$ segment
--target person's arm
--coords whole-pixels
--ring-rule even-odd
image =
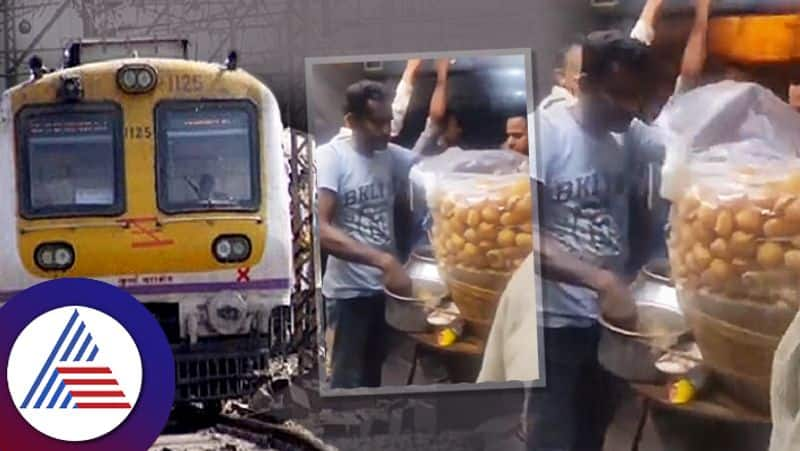
[[[599,292],[604,291],[611,282],[614,277],[610,272],[587,263],[563,250],[557,240],[544,231],[540,230],[539,235],[541,242],[538,246],[534,245],[534,249],[540,256],[540,270],[548,279],[577,286],[581,286]]]
[[[572,285],[585,287],[594,291],[598,294],[599,303],[605,317],[616,324],[628,326],[636,322],[636,311],[631,292],[627,284],[618,276],[612,272],[589,264],[563,250],[557,240],[543,232],[538,234],[541,242],[538,246],[534,243],[534,250],[540,257],[540,267],[541,275],[547,279]]]
[[[694,22],[682,58],[680,74],[684,82],[695,82],[701,75],[705,64],[707,52],[707,39],[708,23],[712,0],[695,0],[695,13]]]
[[[431,156],[439,153],[438,140],[441,135],[442,128],[439,125],[428,118],[424,129],[416,141],[412,149],[412,151],[418,160],[419,159],[424,156]]]
[[[367,265],[381,270],[383,274],[383,282],[386,288],[399,295],[406,296],[411,294],[412,282],[401,263],[391,254],[355,240],[333,224],[333,219],[336,207],[336,197],[334,193],[326,189],[320,189],[318,195],[318,212],[321,246],[323,251],[340,259],[354,263]]]
[[[323,252],[349,262],[366,265],[380,269],[383,273],[383,281],[385,286],[399,295],[409,295],[411,290],[411,281],[403,267],[393,255],[354,239],[334,224],[334,219],[337,207],[336,194],[339,189],[340,158],[334,148],[326,145],[319,148],[315,155],[315,163],[317,167],[318,207],[318,218],[320,233],[320,243]]]
[[[638,40],[648,46],[652,45],[652,43],[655,37],[655,24],[662,10],[663,0],[647,0],[647,1],[631,33],[631,38]]]
[[[336,193],[322,187],[318,194],[318,212],[321,246],[324,251],[340,259],[381,269],[385,267],[392,256],[368,245],[357,241],[338,228],[333,222],[336,208]]]
[[[438,154],[441,150],[438,145],[438,141],[445,127],[444,120],[447,108],[447,81],[449,66],[449,59],[440,59],[436,61],[436,70],[437,74],[436,83],[429,105],[429,110],[424,129],[416,141],[412,149],[418,161],[422,157],[430,156]]]
[[[409,103],[413,94],[413,89],[417,76],[422,64],[422,59],[409,59],[397,87],[395,96],[392,103],[392,109],[393,115],[391,123],[391,136],[395,137],[399,135],[402,130]]]
[[[448,75],[450,59],[438,59],[436,62],[436,84],[431,99],[429,107],[429,114],[428,116],[433,123],[441,127],[445,127],[443,121],[445,117],[447,107]]]
[[[535,224],[538,234],[533,247],[539,258],[539,269],[543,277],[553,281],[584,287],[595,291],[598,295],[601,308],[605,316],[610,320],[622,325],[629,325],[636,320],[636,312],[629,288],[620,277],[608,270],[594,266],[565,251],[559,242],[541,227]],[[537,194],[538,205],[543,205],[544,190],[540,182],[534,181],[538,185]]]

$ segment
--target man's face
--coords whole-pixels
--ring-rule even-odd
[[[789,104],[799,112],[800,112],[800,83],[796,84],[791,84],[789,88]]]
[[[593,116],[594,120],[600,121],[609,131],[620,133],[627,131],[633,119],[641,115],[643,91],[643,84],[638,74],[618,66],[614,67],[602,80],[585,80],[581,89],[584,94],[582,98],[587,103],[588,113]]]
[[[529,155],[527,123],[527,119],[523,117],[512,117],[507,120],[506,127],[506,140],[503,147],[525,155]]]
[[[369,100],[367,104],[366,112],[363,117],[350,116],[350,122],[354,137],[362,150],[371,151],[383,150],[387,148],[390,137],[390,127],[392,116],[391,108],[387,102],[383,101]]]

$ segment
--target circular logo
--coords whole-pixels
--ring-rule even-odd
[[[97,310],[76,306],[57,308],[39,316],[24,329],[12,347],[7,370],[8,386],[16,408],[29,424],[42,433],[59,440],[74,442],[90,440],[102,436],[115,429],[128,417],[140,394],[142,378],[141,358],[135,343],[123,326],[111,317]]]
[[[97,450],[144,450],[153,444],[166,423],[174,396],[174,363],[169,345],[158,323],[142,304],[122,290],[101,282],[84,279],[59,279],[40,284],[18,294],[0,309],[0,362],[5,365],[6,389],[0,391],[0,423],[16,434],[0,434],[0,449]]]

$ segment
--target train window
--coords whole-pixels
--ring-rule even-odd
[[[168,101],[160,104],[156,107],[158,196],[159,208],[166,213],[175,213],[205,211],[256,211],[260,204],[260,174],[257,117],[255,106],[247,101]]]
[[[118,106],[111,104],[81,104],[77,105],[56,105],[27,107],[19,113],[17,123],[20,187],[20,215],[30,219],[52,217],[99,216],[114,216],[124,212],[124,166],[121,135],[122,125],[122,113]]]

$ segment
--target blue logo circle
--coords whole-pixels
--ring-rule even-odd
[[[89,279],[64,278],[41,283],[16,295],[0,308],[0,362],[6,382],[0,392],[0,422],[5,432],[0,435],[0,450],[39,449],[51,451],[96,451],[139,451],[151,447],[165,426],[174,400],[175,382],[174,358],[165,334],[152,314],[130,294],[112,285]]]

